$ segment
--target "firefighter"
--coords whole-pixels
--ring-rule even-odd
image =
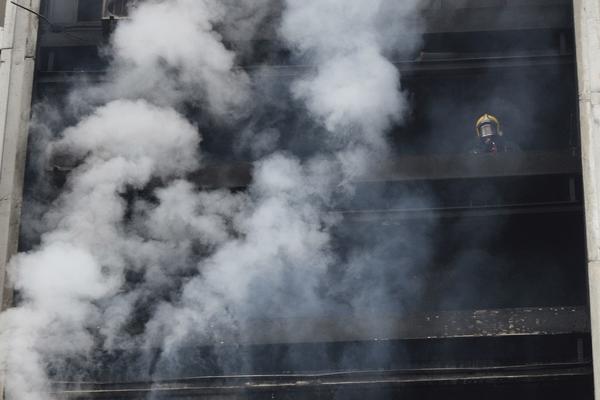
[[[475,126],[478,142],[477,146],[474,148],[473,152],[477,154],[486,153],[490,153],[494,154],[500,152],[512,151],[516,147],[511,143],[507,142],[503,136],[499,120],[491,114],[485,113],[477,119]]]

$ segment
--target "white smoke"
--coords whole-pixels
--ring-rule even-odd
[[[291,85],[293,94],[304,101],[313,118],[323,123],[328,139],[322,151],[324,157],[315,157],[303,165],[296,159],[284,154],[269,157],[257,164],[248,205],[236,222],[235,230],[241,234],[240,238],[228,242],[211,257],[198,264],[203,273],[184,286],[181,305],[164,304],[151,323],[153,340],[165,337],[167,342],[160,347],[166,350],[177,347],[189,337],[201,334],[228,310],[228,324],[269,309],[270,316],[301,315],[326,307],[326,300],[317,295],[318,288],[327,270],[335,261],[328,227],[334,222],[323,210],[341,183],[364,172],[373,156],[381,158],[386,149],[384,134],[391,123],[401,118],[406,101],[399,89],[399,75],[395,67],[384,55],[386,38],[380,36],[378,21],[382,7],[358,1],[320,1],[286,2],[281,29],[283,38],[303,56],[307,51],[317,68],[316,75],[302,76]],[[414,16],[414,8],[406,6],[398,17]],[[207,308],[207,292],[216,294]],[[321,15],[332,15],[327,24],[322,23]],[[268,296],[263,295],[264,285],[268,286]]]
[[[101,108],[77,125],[66,130],[56,147],[65,147],[74,153],[86,157],[84,162],[74,171],[67,190],[59,197],[54,208],[46,215],[49,232],[43,235],[41,245],[33,252],[20,254],[12,260],[10,267],[12,281],[21,296],[20,306],[3,313],[0,318],[2,329],[0,344],[1,354],[6,355],[7,385],[9,396],[26,399],[44,398],[39,393],[45,386],[46,380],[43,370],[45,359],[53,354],[84,354],[92,350],[95,341],[89,331],[100,323],[102,310],[95,302],[117,295],[123,282],[123,272],[129,266],[124,255],[133,238],[120,228],[125,212],[125,204],[120,195],[128,187],[144,187],[153,176],[165,177],[179,174],[198,167],[197,152],[199,137],[195,128],[173,110],[154,107],[143,101],[115,101]],[[26,362],[30,357],[34,362]]]
[[[176,349],[191,338],[214,339],[211,335],[220,334],[220,330],[211,331],[208,327],[242,323],[244,319],[271,316],[297,315],[318,307],[315,291],[332,258],[328,250],[330,239],[327,228],[333,221],[322,212],[327,192],[323,190],[327,176],[318,174],[324,172],[316,165],[304,166],[297,160],[289,156],[275,155],[258,163],[249,196],[233,220],[233,229],[238,235],[219,246],[213,254],[198,263],[199,274],[184,286],[180,302],[176,304],[163,303],[149,325],[148,334],[152,345],[160,347],[166,352]]]
[[[114,99],[146,99],[154,103],[166,106],[179,106],[184,103],[201,105],[206,112],[231,117],[233,111],[240,113],[244,104],[247,100],[249,79],[246,74],[235,66],[235,53],[226,48],[221,34],[214,30],[215,26],[223,23],[230,11],[224,2],[213,0],[180,0],[158,1],[152,0],[138,3],[130,12],[130,19],[122,21],[112,36],[109,54],[111,61],[106,84],[75,91],[71,96],[72,107],[81,107],[82,104],[104,102]]]
[[[255,163],[252,184],[244,194],[224,190],[198,191],[185,177],[201,165],[200,132],[180,111],[185,105],[199,106],[217,119],[237,118],[252,97],[250,77],[235,66],[236,55],[223,43],[223,34],[233,40],[258,32],[272,2],[223,2],[215,0],[154,0],[141,3],[115,31],[110,48],[113,60],[105,83],[73,92],[69,104],[84,111],[79,123],[64,130],[50,146],[53,153],[69,154],[77,163],[62,192],[42,219],[45,231],[37,248],[17,256],[11,262],[11,279],[20,296],[18,305],[0,315],[0,362],[7,375],[7,399],[50,400],[48,368],[59,369],[71,358],[93,363],[92,351],[160,347],[166,360],[188,343],[218,340],[241,326],[247,318],[312,314],[330,306],[322,285],[328,269],[337,262],[330,231],[338,220],[326,212],[338,190],[386,154],[386,130],[401,119],[407,105],[397,70],[385,55],[391,48],[400,49],[380,19],[394,11],[398,21],[415,15],[417,5],[388,6],[395,1],[330,0],[286,1],[282,16],[281,37],[297,55],[315,64],[316,73],[297,78],[289,88],[295,98],[305,104],[309,117],[321,124],[326,137],[321,149],[303,160],[289,153],[273,152]],[[141,307],[147,316],[142,322],[136,319]],[[133,333],[130,326],[142,323],[142,328]]]
[[[408,33],[401,34],[401,29],[389,29],[387,22],[394,21],[391,25],[402,27],[408,18],[415,19],[416,0],[398,2],[382,0],[367,2],[362,1],[312,0],[288,0],[280,33],[301,54],[316,62],[316,72],[294,83],[292,90],[296,97],[303,100],[311,114],[323,123],[338,151],[338,155],[346,171],[352,176],[360,175],[367,166],[369,158],[376,155],[379,161],[387,148],[385,134],[391,123],[400,121],[407,108],[407,99],[401,90],[399,72],[384,54],[391,48],[406,51],[419,42],[413,37],[406,41]]]

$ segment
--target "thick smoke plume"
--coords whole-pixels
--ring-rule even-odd
[[[310,114],[324,124],[326,134],[331,135],[337,155],[347,172],[353,175],[360,174],[369,156],[385,153],[387,147],[384,134],[391,123],[401,120],[408,104],[401,89],[399,72],[384,54],[391,48],[403,47],[405,51],[417,42],[416,37],[409,40],[398,32],[389,35],[384,19],[394,15],[398,24],[406,23],[406,16],[414,16],[415,2],[395,2],[379,1],[375,2],[309,1],[287,1],[287,9],[283,18],[281,30],[282,35],[293,48],[316,64],[316,73],[293,83],[292,90],[294,96],[304,101]],[[325,23],[323,16],[327,16]]]
[[[44,231],[36,248],[16,256],[10,266],[12,284],[18,291],[18,304],[0,315],[0,364],[7,374],[7,399],[31,400],[52,399],[48,375],[78,366],[93,366],[98,348],[104,353],[136,349],[161,349],[157,365],[171,363],[181,348],[243,335],[243,322],[253,318],[312,315],[337,310],[327,283],[330,269],[341,262],[333,247],[331,229],[340,221],[327,211],[337,195],[348,193],[352,180],[386,157],[386,130],[401,120],[408,103],[400,87],[399,73],[388,56],[415,47],[416,36],[382,23],[392,15],[397,25],[416,16],[416,1],[327,0],[289,0],[284,4],[279,32],[282,43],[292,49],[293,57],[313,64],[315,69],[292,80],[289,89],[292,99],[302,104],[307,117],[320,126],[323,137],[318,149],[307,157],[274,150],[255,162],[252,183],[245,193],[225,190],[200,191],[185,177],[202,166],[201,132],[189,118],[190,107],[219,120],[245,121],[256,103],[254,78],[236,66],[236,55],[226,43],[252,38],[268,15],[272,1],[158,0],[142,2],[116,30],[108,51],[112,60],[105,83],[76,89],[68,99],[70,117],[79,120],[61,132],[48,145],[48,154],[68,155],[75,166],[62,190],[40,220]],[[356,294],[364,302],[367,291]]]

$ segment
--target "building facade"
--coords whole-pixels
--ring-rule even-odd
[[[391,242],[389,260],[402,259],[404,264],[381,266],[385,278],[395,282],[397,271],[420,282],[418,292],[399,288],[389,298],[388,310],[378,306],[364,314],[333,318],[317,315],[302,319],[249,321],[244,341],[231,347],[206,342],[187,350],[177,367],[152,383],[123,372],[130,356],[103,359],[104,370],[89,373],[96,379],[74,385],[57,382],[53,390],[65,398],[145,398],[151,393],[162,398],[325,398],[454,397],[467,398],[594,398],[594,382],[600,383],[592,365],[597,361],[597,253],[598,248],[596,183],[600,176],[595,165],[595,135],[600,133],[600,64],[600,6],[595,0],[494,0],[486,1],[432,0],[423,10],[422,44],[416,53],[393,60],[412,103],[410,116],[390,134],[394,155],[384,167],[356,183],[355,197],[331,211],[344,221],[338,236],[340,248],[371,240]],[[2,42],[0,86],[20,93],[3,97],[2,200],[3,264],[16,252],[30,95],[38,102],[64,97],[80,79],[101,80],[108,64],[101,50],[120,18],[127,18],[125,2],[94,0],[45,0],[39,8],[43,22],[31,13],[7,3]],[[206,137],[206,150],[213,162],[191,177],[198,187],[242,191],[249,186],[252,159],[227,152],[219,138]],[[295,75],[307,67],[292,62],[273,40],[274,30],[266,25],[263,36],[251,44],[253,54],[240,62],[245,71],[265,62],[278,67],[274,81]],[[499,118],[505,135],[519,150],[487,156],[473,153],[476,118],[490,112]],[[47,168],[59,188],[70,170],[58,161]],[[226,356],[236,361],[224,368],[218,361]],[[26,68],[11,62],[10,57],[27,60]],[[422,198],[419,204],[403,202],[403,198]],[[5,308],[13,301],[4,287]],[[22,251],[32,246],[25,237],[20,244]],[[37,2],[26,2],[31,12],[39,9]],[[427,251],[405,251],[421,247],[427,237]],[[210,128],[210,121],[198,120],[201,127]],[[375,202],[370,193],[386,193]],[[36,46],[36,23],[41,24]]]

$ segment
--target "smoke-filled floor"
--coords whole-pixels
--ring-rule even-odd
[[[323,383],[317,374],[403,371],[390,388],[322,391],[323,398],[383,398],[396,395],[396,384],[431,379],[445,369],[449,382],[472,381],[480,367],[499,384],[516,372],[523,380],[507,391],[502,386],[464,389],[462,396],[500,398],[508,393],[563,393],[538,380],[567,379],[566,386],[582,382],[581,396],[588,396],[590,349],[586,307],[585,244],[579,159],[574,122],[575,73],[565,49],[554,55],[555,45],[570,46],[564,31],[537,31],[514,43],[514,33],[488,37],[495,45],[481,46],[474,34],[449,38],[425,34],[424,1],[304,0],[156,0],[137,3],[100,49],[86,50],[72,65],[97,64],[103,71],[66,87],[39,86],[32,123],[20,253],[10,263],[10,277],[15,289],[14,307],[0,314],[0,362],[7,375],[6,399],[47,400],[79,394],[55,394],[60,387],[89,389],[90,382],[148,382],[150,390],[132,397],[160,399],[165,393],[152,393],[152,382],[203,377],[306,374],[306,380]],[[506,154],[474,154],[474,120],[483,112],[496,112],[517,151]],[[412,388],[403,394],[412,398],[434,398],[437,392]],[[314,395],[296,388],[282,398]],[[441,64],[453,64],[455,69],[436,74]],[[237,170],[230,182],[223,170]]]

